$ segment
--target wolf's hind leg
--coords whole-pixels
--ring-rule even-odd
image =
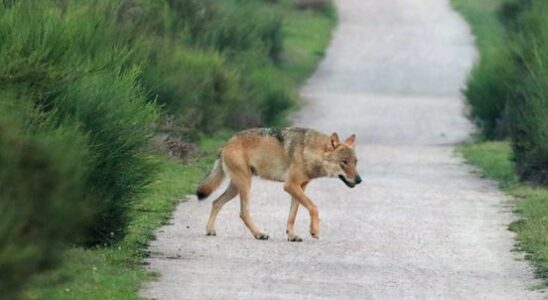
[[[241,206],[240,215],[241,219],[251,232],[256,239],[266,240],[269,236],[259,230],[252,220],[249,211],[249,197],[251,185],[252,174],[251,170],[239,148],[235,146],[232,148],[226,146],[223,152],[223,160],[230,175],[233,184],[237,189],[240,196],[240,202]]]
[[[206,231],[207,235],[214,236],[216,235],[215,226],[216,217],[221,209],[226,203],[235,198],[238,193],[236,186],[231,182],[228,186],[226,190],[212,203],[212,207],[208,223],[207,224]]]
[[[245,225],[246,225],[256,239],[265,240],[269,238],[269,236],[261,231],[254,223],[250,215],[249,210],[249,198],[251,182],[251,176],[247,177],[238,177],[238,179],[233,182],[237,186],[240,197],[241,210],[240,211],[240,216]]]

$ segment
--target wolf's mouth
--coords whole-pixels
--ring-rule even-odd
[[[349,182],[343,175],[340,175],[338,176],[348,187],[353,188],[357,185],[354,183]]]

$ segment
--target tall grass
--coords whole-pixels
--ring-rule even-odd
[[[507,0],[487,0],[483,1],[467,0],[453,0],[453,5],[468,21],[475,36],[480,56],[479,60],[473,69],[468,79],[464,94],[470,106],[471,119],[479,126],[484,137],[488,139],[502,139],[508,136],[508,122],[506,112],[506,104],[510,96],[515,75],[514,68],[507,40],[507,33],[503,23],[499,20],[498,13],[501,6]]]
[[[211,133],[221,128],[239,129],[248,127],[268,125],[279,125],[283,119],[282,115],[294,105],[294,99],[278,69],[282,59],[280,55],[283,48],[282,22],[277,10],[260,0],[248,1],[198,1],[194,0],[176,1],[142,1],[123,1],[116,7],[117,25],[122,30],[118,33],[128,41],[133,51],[132,62],[143,66],[142,84],[149,93],[150,97],[160,103],[168,114],[176,117],[175,132],[192,137],[199,132]],[[269,85],[263,85],[260,78],[266,78],[274,86],[284,85],[282,89],[269,89]],[[266,87],[270,92],[257,92]]]
[[[491,50],[481,51],[481,60],[479,64],[475,66],[470,75],[464,94],[467,99],[471,109],[471,117],[482,130],[483,136],[488,139],[505,139],[508,135],[508,127],[507,104],[510,98],[512,86],[515,79],[515,68],[507,48],[495,48]]]
[[[516,67],[520,75],[512,95],[512,99],[509,103],[508,110],[509,111],[514,159],[518,173],[522,178],[544,184],[548,184],[548,17],[548,3],[544,1],[527,1],[521,0],[512,7],[518,12],[509,16],[508,23],[512,39],[511,43]]]
[[[3,296],[14,294],[30,275],[53,266],[66,243],[73,242],[92,244],[114,241],[121,236],[127,224],[127,210],[137,194],[151,176],[145,156],[148,139],[154,128],[155,113],[153,105],[147,104],[136,82],[136,72],[122,71],[120,65],[127,54],[126,50],[113,44],[103,22],[92,15],[64,11],[59,8],[33,2],[3,7],[0,16],[0,88],[2,92],[12,91],[1,104],[0,115],[2,122],[0,198],[1,213],[0,232],[0,272]],[[20,119],[13,119],[14,112],[20,113]]]
[[[0,71],[0,88],[18,91],[29,99],[38,110],[65,125],[70,124],[85,136],[89,136],[88,143],[90,158],[82,162],[82,166],[91,170],[85,180],[85,196],[93,200],[96,210],[95,221],[89,224],[87,242],[94,244],[116,240],[122,235],[127,221],[125,215],[130,202],[150,178],[151,172],[145,157],[149,138],[153,132],[156,115],[154,106],[147,103],[136,81],[137,71],[122,67],[129,53],[123,46],[117,44],[109,30],[108,22],[101,18],[101,14],[79,7],[61,8],[41,2],[30,1],[18,4],[4,11],[0,16],[0,63],[3,67]]]
[[[471,23],[480,49],[481,59],[469,78],[465,94],[470,105],[472,118],[479,124],[486,139],[504,138],[509,136],[512,140],[515,167],[522,179],[547,184],[548,180],[548,20],[548,2],[541,0],[492,0],[486,1],[454,0],[455,7],[460,10]]]
[[[11,94],[3,92],[0,96],[0,285],[1,297],[5,299],[15,298],[19,289],[32,274],[48,269],[55,265],[61,256],[63,244],[67,242],[77,242],[83,226],[87,224],[92,212],[90,203],[86,201],[82,192],[85,178],[88,172],[86,161],[89,157],[87,136],[83,135],[74,127],[64,125],[54,126],[51,119],[33,108],[29,103],[19,103],[27,100],[18,98]]]
[[[281,12],[293,14],[291,1],[234,0],[226,1],[202,0],[8,0],[0,3],[0,165],[0,289],[10,288],[10,298],[29,276],[53,266],[67,244],[108,246],[119,243],[127,232],[132,207],[137,206],[147,186],[156,176],[155,160],[150,159],[150,139],[159,129],[157,124],[164,118],[175,121],[166,131],[178,138],[189,139],[223,130],[284,123],[286,114],[294,105],[294,83],[303,79],[318,60],[307,52],[309,47],[303,47],[289,58],[283,55],[285,35]],[[324,37],[317,38],[319,50],[325,46]],[[300,72],[285,71],[288,66]],[[310,13],[302,20],[311,20]]]

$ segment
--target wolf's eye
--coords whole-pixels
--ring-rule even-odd
[[[347,160],[343,160],[342,162],[345,166],[346,164],[347,166],[348,162]]]

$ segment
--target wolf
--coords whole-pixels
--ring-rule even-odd
[[[199,185],[196,194],[199,200],[205,199],[220,186],[224,178],[228,177],[230,181],[225,191],[212,204],[212,208],[206,228],[206,235],[215,236],[215,220],[223,205],[234,198],[239,194],[241,202],[240,217],[255,238],[264,241],[270,237],[263,232],[254,224],[249,213],[248,206],[252,176],[258,176],[268,180],[284,182],[284,190],[292,197],[286,232],[288,240],[294,242],[299,242],[303,240],[295,233],[294,225],[299,205],[303,205],[308,211],[310,215],[310,233],[313,238],[319,238],[320,233],[318,208],[305,193],[306,187],[311,180],[322,177],[337,177],[345,183],[350,189],[363,182],[357,170],[357,160],[355,152],[356,135],[352,135],[341,143],[337,133],[327,135],[312,129],[293,127],[286,128],[261,128],[249,129],[238,133],[228,140],[221,150],[217,159],[214,164],[212,169]]]

